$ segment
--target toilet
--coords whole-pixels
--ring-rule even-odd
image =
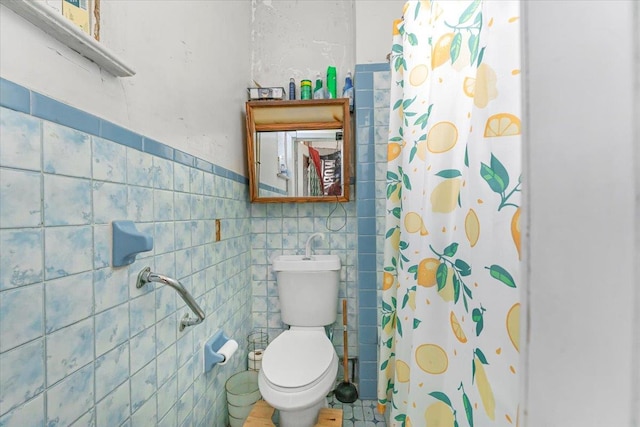
[[[259,388],[264,400],[279,411],[279,427],[314,427],[320,410],[327,405],[326,395],[335,387],[339,361],[335,350],[323,327],[333,324],[337,318],[338,290],[341,263],[337,255],[314,255],[309,258],[296,255],[279,255],[272,260],[272,267],[276,275],[282,320],[289,328],[272,341],[264,351],[258,379]]]

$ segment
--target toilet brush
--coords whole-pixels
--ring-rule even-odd
[[[337,386],[335,390],[335,396],[340,402],[347,403],[354,403],[358,398],[358,393],[355,385],[349,382],[348,357],[348,348],[347,325],[347,301],[345,298],[342,305],[343,309],[343,344],[344,352],[343,359],[344,381]]]

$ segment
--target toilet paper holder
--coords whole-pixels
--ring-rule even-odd
[[[238,348],[238,343],[227,336],[221,331],[217,331],[204,345],[203,352],[203,372],[207,372],[213,368],[217,364],[223,365],[227,363],[229,359]]]

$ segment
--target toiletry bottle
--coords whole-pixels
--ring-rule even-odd
[[[289,100],[294,100],[296,99],[295,92],[296,86],[294,78],[290,78],[289,87]]]
[[[327,69],[327,88],[328,98],[333,99],[337,99],[337,85],[336,68],[333,66],[329,66]]]
[[[349,71],[345,79],[345,84],[343,90],[343,97],[345,98],[349,98],[349,106],[350,112],[353,112],[354,104],[354,91],[352,79],[351,74]]]
[[[302,80],[301,79],[300,99],[305,100],[312,99],[312,85],[311,80],[306,79]]]
[[[324,99],[325,97],[322,80],[320,74],[317,74],[316,78],[315,89],[314,87],[313,98],[316,99]]]

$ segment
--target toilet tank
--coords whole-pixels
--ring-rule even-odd
[[[313,255],[310,260],[301,255],[279,255],[272,260],[272,267],[276,275],[282,322],[291,326],[322,326],[329,325],[335,322],[337,316],[338,296],[338,288],[340,277],[341,262],[337,255]]]

